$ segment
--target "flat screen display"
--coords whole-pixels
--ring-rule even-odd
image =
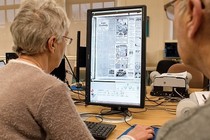
[[[146,23],[146,6],[131,6],[129,7],[121,7],[96,9],[92,9],[88,10],[87,15],[87,45],[86,52],[87,50],[86,69],[86,104],[98,105],[114,107],[144,107],[145,91],[145,74],[146,40],[146,33],[145,29]]]
[[[177,41],[166,41],[165,44],[165,49],[164,47],[165,54],[165,58],[174,59],[180,59],[180,57],[178,53],[177,46],[178,48],[178,44]]]

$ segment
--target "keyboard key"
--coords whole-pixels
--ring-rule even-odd
[[[104,140],[108,138],[108,137],[114,129],[115,129],[116,125],[110,124],[100,123],[98,122],[84,121],[89,130],[94,138],[97,140]]]

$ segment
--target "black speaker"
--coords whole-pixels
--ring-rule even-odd
[[[80,60],[79,62],[80,58],[79,55],[80,57],[80,31],[77,31],[77,57],[76,70],[76,83],[79,83],[80,79]]]
[[[7,52],[6,54],[5,52],[6,59],[6,63],[8,63],[10,59],[14,59],[18,58],[18,55],[16,53],[12,52]]]

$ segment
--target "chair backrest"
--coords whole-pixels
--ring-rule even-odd
[[[194,68],[189,66],[187,66],[184,64],[178,63],[180,64],[175,64],[171,66],[168,70],[168,73],[174,73],[185,72],[185,71],[189,72],[192,76],[192,78],[189,83],[189,87],[192,88],[204,88],[205,86],[205,81],[203,73],[202,73]]]
[[[156,71],[160,73],[160,74],[165,73],[167,73],[168,69],[173,65],[179,62],[175,61],[176,60],[160,60],[157,65]]]

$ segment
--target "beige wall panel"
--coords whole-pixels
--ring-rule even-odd
[[[7,52],[11,52],[12,50],[13,43],[11,34],[10,33],[10,24],[12,23],[5,23],[4,25],[0,25],[0,31],[1,35],[0,40],[0,60],[4,60],[5,58],[5,53]],[[61,5],[63,7],[65,7],[65,0],[57,0],[55,1],[59,3],[59,5]]]

